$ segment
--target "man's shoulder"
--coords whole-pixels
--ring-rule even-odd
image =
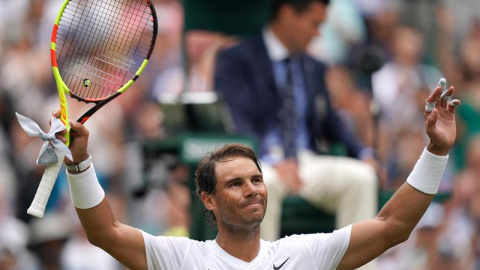
[[[247,54],[251,55],[251,53],[262,53],[264,50],[266,54],[265,49],[261,50],[261,49],[265,47],[263,40],[261,35],[254,35],[252,36],[246,37],[241,39],[234,45],[230,47],[224,49],[219,53],[222,55],[232,55],[237,54],[235,55]]]
[[[313,66],[318,69],[322,70],[326,70],[328,67],[328,65],[309,54],[308,53],[304,53],[302,57],[304,64],[305,65],[309,65]]]

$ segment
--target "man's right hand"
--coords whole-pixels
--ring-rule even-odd
[[[303,184],[300,178],[298,170],[298,165],[297,160],[289,159],[275,165],[274,167],[280,180],[285,184],[289,192],[293,194],[297,194],[300,190]]]

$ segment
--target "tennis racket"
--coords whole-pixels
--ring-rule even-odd
[[[147,65],[155,44],[157,32],[157,19],[154,7],[150,0],[65,0],[57,16],[53,29],[51,39],[51,63],[57,87],[60,104],[60,119],[67,128],[67,147],[75,136],[74,131],[70,131],[68,110],[66,98],[67,94],[79,101],[95,105],[78,118],[77,122],[84,123],[98,110],[123,93],[135,82],[142,73]],[[64,155],[57,151],[58,163],[47,166],[43,175],[32,203],[26,213],[40,218],[43,217],[46,205],[64,159]]]

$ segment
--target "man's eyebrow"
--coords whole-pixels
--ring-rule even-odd
[[[240,181],[243,179],[240,177],[235,177],[233,178],[227,179],[224,183],[224,185],[227,185],[233,182]]]
[[[260,174],[256,174],[251,177],[253,178],[262,178],[263,180],[263,174],[259,173]]]
[[[224,182],[224,185],[228,185],[230,183],[238,181],[242,181],[244,179],[241,177],[236,177],[228,179]],[[263,175],[261,174],[255,174],[250,177],[252,178],[262,178],[263,180]]]

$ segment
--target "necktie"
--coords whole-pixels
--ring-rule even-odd
[[[282,111],[281,116],[282,128],[281,132],[283,137],[282,138],[284,154],[284,158],[287,159],[296,158],[295,139],[296,116],[295,105],[294,85],[293,84],[291,59],[289,57],[284,61],[286,69],[286,80],[282,103]]]

